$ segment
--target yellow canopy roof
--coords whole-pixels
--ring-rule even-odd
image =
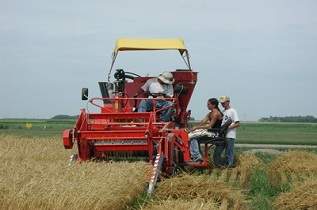
[[[123,38],[117,40],[114,51],[116,53],[119,51],[124,51],[145,50],[179,50],[180,53],[183,54],[183,52],[187,50],[182,39],[135,39]]]

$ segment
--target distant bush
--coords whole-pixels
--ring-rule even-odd
[[[0,124],[0,129],[8,129],[10,127],[8,125]]]
[[[262,118],[258,121],[263,122],[302,122],[313,123],[317,123],[317,118],[316,118],[313,116],[308,115],[306,116],[293,116],[277,117],[271,116],[267,118]]]

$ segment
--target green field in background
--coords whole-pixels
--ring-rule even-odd
[[[237,132],[237,143],[273,144],[300,144],[317,145],[317,123],[245,123],[242,122],[240,127]],[[60,135],[64,129],[71,128],[74,126],[75,120],[23,120],[25,119],[13,120],[9,120],[0,120],[0,134],[5,134],[23,136],[31,137],[36,136],[53,136]],[[32,128],[27,128],[27,124],[32,124]]]
[[[238,129],[237,134],[238,143],[245,143],[268,144],[304,144],[317,145],[317,123],[241,123],[241,127]]]
[[[26,119],[8,120],[0,119],[0,134],[4,134],[22,136],[24,137],[43,136],[43,137],[61,135],[61,134],[64,129],[71,128],[75,125],[75,120],[48,120],[42,119],[44,120],[34,119]],[[33,126],[29,129],[27,124],[31,124]]]

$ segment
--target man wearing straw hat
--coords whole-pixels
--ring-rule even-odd
[[[172,98],[174,93],[173,85],[174,79],[172,73],[168,72],[162,72],[158,77],[149,79],[141,88],[142,91],[149,93],[149,98]],[[166,107],[167,109],[161,111],[160,118],[163,121],[170,121],[172,111],[171,106],[174,104],[170,101],[168,101],[163,99],[161,100],[157,100],[156,103],[156,107],[157,109],[161,109]],[[138,108],[138,112],[147,112],[152,110],[153,108],[153,100],[148,99],[146,100],[142,100],[139,105]]]
[[[216,166],[220,166],[224,164],[222,162],[221,159],[221,155],[224,149],[225,151],[226,157],[226,161],[225,165],[228,167],[233,167],[234,161],[234,144],[236,137],[236,128],[240,127],[239,118],[236,110],[230,106],[230,98],[227,96],[220,96],[219,100],[221,104],[224,108],[223,116],[222,125],[229,119],[233,120],[232,121],[232,123],[228,128],[228,130],[226,136],[226,144],[224,145],[217,145],[215,149],[213,158]]]

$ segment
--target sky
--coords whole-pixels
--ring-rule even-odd
[[[79,0],[67,1],[57,0],[53,1],[41,0],[18,1],[14,0],[0,0],[0,93],[1,97],[0,118],[49,118],[58,114],[77,115],[81,108],[87,107],[86,102],[81,101],[81,87],[88,87],[90,97],[100,96],[97,81],[105,81],[111,62],[111,55],[116,39],[124,37],[139,38],[183,38],[190,54],[192,67],[198,74],[198,82],[188,108],[192,110],[192,116],[199,120],[208,112],[206,104],[208,98],[224,95],[230,96],[232,105],[237,111],[241,121],[257,120],[262,117],[274,116],[307,115],[317,116],[316,104],[317,100],[316,88],[317,72],[317,1],[313,0],[247,0],[231,1],[199,0],[195,1],[177,0],[172,1],[168,0],[152,1],[147,0],[131,1],[87,1]],[[124,52],[118,55],[115,67],[143,75],[157,76],[160,72],[186,67],[178,53],[170,51],[158,52]]]

